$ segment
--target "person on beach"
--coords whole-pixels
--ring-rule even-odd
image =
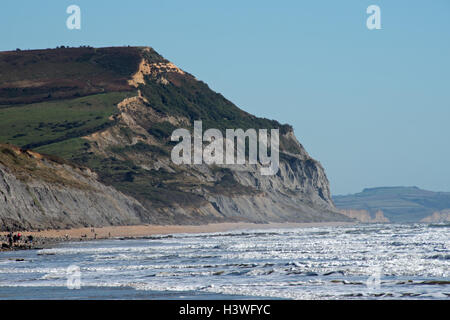
[[[9,233],[7,236],[9,246],[11,247],[13,243],[13,238],[12,233]]]

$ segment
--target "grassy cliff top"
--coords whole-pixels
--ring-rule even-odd
[[[116,91],[127,91],[131,89],[126,81],[138,70],[142,57],[143,48],[135,47],[120,47],[98,48],[85,47],[75,48],[63,48],[54,49],[0,52],[0,105],[31,103],[77,97],[100,93]],[[165,60],[149,47],[145,56],[153,61],[163,61]]]

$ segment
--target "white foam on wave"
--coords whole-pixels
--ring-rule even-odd
[[[445,279],[450,268],[449,238],[448,228],[429,228],[425,226],[373,225],[322,227],[276,231],[261,230],[257,232],[249,230],[217,234],[177,235],[165,238],[132,240],[114,240],[67,244],[58,248],[27,252],[25,262],[0,260],[0,286],[33,286],[38,287],[65,286],[66,268],[73,263],[81,268],[82,286],[103,287],[130,287],[138,290],[161,291],[193,291],[222,294],[297,299],[308,299],[373,298],[379,296],[383,298],[428,297],[441,299],[448,289],[448,284],[436,285],[419,282],[424,280]],[[381,290],[374,292],[368,291],[365,282],[378,268],[381,273]]]

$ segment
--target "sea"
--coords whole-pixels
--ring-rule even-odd
[[[358,225],[271,229],[250,229],[227,232],[154,236],[137,239],[116,239],[62,243],[48,249],[6,252],[0,252],[0,299],[225,299],[450,299],[450,224],[362,224]]]

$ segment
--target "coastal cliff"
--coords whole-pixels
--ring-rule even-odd
[[[367,212],[371,217],[377,219],[376,214],[381,211],[384,215],[377,217],[394,223],[425,222],[448,221],[448,213],[450,206],[450,192],[435,192],[421,189],[417,187],[379,187],[377,188],[366,188],[361,192],[356,194],[335,196],[333,198],[335,204],[342,212],[359,213]],[[355,214],[354,217],[358,219],[363,217],[365,214]]]
[[[353,220],[337,211],[332,202],[327,177],[319,162],[311,158],[295,137],[291,126],[248,114],[200,81],[162,57],[149,47],[128,47],[124,48],[70,48],[0,53],[1,80],[0,93],[0,142],[14,144],[20,148],[2,145],[4,151],[0,160],[0,216],[3,230],[142,224],[203,224],[213,222],[239,221],[265,223],[270,222],[297,222],[348,221]],[[224,165],[176,165],[171,161],[170,152],[173,147],[170,135],[177,128],[191,129],[195,120],[203,120],[205,129],[216,128],[223,131],[230,128],[280,129],[280,160],[278,173],[272,176],[260,175],[260,164]],[[27,164],[39,167],[38,171],[25,169]],[[50,175],[57,180],[47,179]]]
[[[137,201],[115,190],[98,182],[95,174],[87,168],[79,168],[52,159],[39,154],[14,147],[0,144],[0,231],[53,229],[105,225],[126,225],[143,223],[141,217],[149,215],[147,211]]]

